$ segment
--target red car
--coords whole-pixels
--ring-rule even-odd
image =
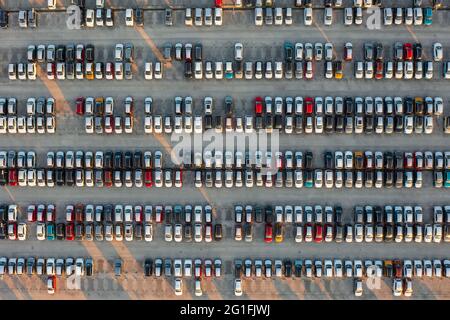
[[[9,172],[8,176],[9,186],[17,186],[17,171],[14,169],[10,169]]]
[[[261,115],[263,111],[263,109],[262,98],[260,97],[256,97],[255,100],[255,111],[256,115]]]
[[[312,114],[313,112],[313,108],[314,104],[313,103],[313,99],[310,97],[306,97],[305,100],[305,113],[308,114]]]
[[[410,43],[405,43],[403,47],[403,52],[404,50],[403,56],[404,60],[412,60],[413,55],[412,44]]]
[[[272,224],[268,223],[266,223],[265,228],[265,236],[264,241],[267,243],[271,243],[273,240],[273,228]]]
[[[74,239],[74,224],[72,223],[68,223],[66,226],[66,240],[71,241],[75,240]]]
[[[113,183],[112,180],[112,174],[111,170],[105,170],[104,173],[104,186],[107,187],[111,187]]]
[[[84,97],[78,97],[76,100],[76,113],[79,115],[84,115],[85,111],[85,106],[84,108],[85,102],[85,101]]]
[[[217,8],[221,8],[223,4],[222,1],[223,0],[215,0],[215,7]]]
[[[152,171],[148,169],[146,170],[145,171],[144,177],[145,185],[147,188],[151,188],[152,186]]]
[[[400,260],[395,260],[393,261],[394,269],[394,273],[395,277],[400,278],[402,277],[402,265]]]
[[[84,205],[82,204],[78,204],[76,205],[75,206],[75,221],[78,222],[84,222]]]
[[[321,243],[323,239],[323,228],[322,224],[316,223],[314,226],[314,242],[319,243]]]
[[[382,61],[376,61],[375,64],[375,79],[382,79],[384,75],[384,65]]]

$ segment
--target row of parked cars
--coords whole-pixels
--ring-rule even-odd
[[[6,134],[23,133],[36,133],[40,134],[47,133],[54,133],[56,129],[56,116],[55,118],[56,103],[53,97],[46,98],[44,97],[34,98],[28,98],[26,105],[26,115],[18,115],[17,108],[17,98],[6,98],[0,97],[0,133]]]
[[[319,223],[335,223],[342,224],[342,218],[343,210],[341,206],[305,205],[307,206],[297,205],[294,206],[290,205],[261,206],[245,205],[236,205],[234,209],[234,219],[236,223],[258,223],[274,221],[277,223],[310,223],[314,222]],[[390,223],[424,223],[424,212],[422,206],[409,206],[387,205],[383,207],[379,206],[366,205],[364,206],[355,206],[354,211],[354,222],[372,224],[376,223],[381,224]],[[450,223],[450,206],[434,206],[432,211],[433,213],[433,223]]]
[[[243,279],[260,278],[292,278],[294,274],[296,278],[304,277],[311,278],[344,278],[355,277],[354,282],[354,294],[358,297],[363,295],[363,278],[380,278],[384,276],[393,278],[392,285],[392,292],[394,296],[401,296],[410,297],[413,292],[412,280],[413,268],[415,277],[422,278],[422,276],[440,278],[450,276],[450,260],[446,259],[441,261],[440,259],[427,260],[414,260],[414,268],[412,260],[351,260],[331,259],[295,259],[293,263],[291,259],[275,259],[273,262],[272,259],[236,259],[234,262],[234,271],[235,275],[234,286],[234,292],[236,296],[241,296],[243,292]]]
[[[422,7],[395,8],[385,7],[383,10],[383,23],[385,26],[406,24],[404,25],[423,25],[428,26],[432,24],[433,18],[433,12],[431,7],[420,8]],[[254,22],[256,26],[271,25],[293,25],[292,7],[284,8],[279,7],[273,8],[268,7],[264,8],[258,7],[254,9]],[[352,8],[348,7],[344,8],[343,22],[345,26],[358,25],[362,25],[363,19],[363,10],[361,6],[356,6]],[[305,26],[311,26],[314,22],[313,7],[307,7],[303,9],[303,22]],[[330,27],[333,23],[333,8],[327,5],[323,10],[323,24]]]
[[[323,243],[321,242],[351,243],[353,242],[360,243],[364,242],[369,243],[374,242],[378,243],[385,242],[428,243],[432,243],[450,242],[450,224],[442,224],[438,223],[430,224],[417,223],[413,224],[400,222],[394,223],[392,207],[386,206],[386,210],[382,222],[372,223],[367,223],[343,224],[339,222],[333,223],[331,222],[327,223],[312,221],[313,210],[313,206],[305,206],[305,221],[311,222],[299,223],[295,223],[292,228],[292,236],[296,243],[308,242]],[[280,243],[284,241],[285,237],[291,233],[286,231],[287,226],[285,222],[277,222],[271,211],[266,210],[264,232],[263,240],[267,243]],[[250,222],[236,224],[234,230],[234,239],[237,241],[245,240],[247,243],[253,241],[254,229],[257,227]],[[314,209],[314,213],[317,213],[317,205]],[[316,220],[322,216],[315,216]]]
[[[144,276],[148,277],[152,276],[159,277],[165,276],[166,277],[174,277],[174,292],[176,296],[181,296],[184,290],[183,279],[194,277],[194,290],[195,296],[202,296],[203,292],[202,285],[202,279],[215,278],[220,278],[222,275],[222,259],[203,259],[198,258],[194,259],[182,259],[178,258],[174,259],[166,258],[167,259],[157,258],[154,259],[148,258],[144,260],[143,268],[144,270]]]
[[[432,151],[399,152],[383,151],[338,151],[333,152],[327,151],[323,153],[324,169],[367,170],[395,170],[393,169],[418,171],[427,170],[445,170],[450,169],[450,152]],[[245,168],[250,169],[314,169],[313,162],[313,153],[309,151],[264,151],[247,152],[235,151],[205,150],[203,154],[196,151],[193,156],[184,158],[186,167],[212,169],[241,169]],[[48,151],[45,166],[49,168],[64,169],[113,169],[119,170],[124,169],[163,169],[163,155],[161,151],[121,151],[85,151],[80,150],[70,151]],[[0,169],[35,168],[36,156],[35,151],[0,151]]]
[[[401,260],[397,259],[393,260],[389,259],[357,259],[353,260],[347,259],[288,259],[247,259],[234,259],[234,274],[236,278],[269,278],[273,277],[286,278],[300,278],[304,277],[309,278],[362,278],[375,277],[400,278],[404,277],[409,278],[418,277],[416,278],[433,277],[439,278],[446,277],[450,277],[450,260],[446,259],[429,259]]]
[[[39,258],[31,257],[26,258],[20,257],[13,257],[9,258],[5,257],[0,257],[0,278],[7,274],[10,275],[26,275],[30,276],[35,275],[41,275],[56,276],[60,277],[64,275],[68,277],[74,275],[81,277],[84,276],[91,277],[94,273],[94,262],[92,258],[74,258],[70,257],[66,258],[52,258],[54,257],[47,258],[37,257]]]

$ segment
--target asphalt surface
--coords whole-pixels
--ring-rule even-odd
[[[431,44],[438,41],[444,45],[444,60],[449,60],[450,38],[448,31],[449,10],[436,12],[432,27],[402,26],[384,27],[380,30],[369,30],[363,26],[344,27],[340,13],[335,11],[335,25],[325,28],[321,22],[321,11],[317,10],[317,26],[306,27],[300,21],[291,26],[257,28],[253,24],[253,11],[243,10],[225,12],[223,27],[187,28],[182,22],[183,12],[175,12],[175,26],[164,27],[164,12],[159,10],[145,12],[145,25],[144,29],[122,27],[123,12],[117,12],[116,26],[111,30],[99,27],[77,31],[66,30],[64,13],[40,13],[37,30],[22,30],[17,27],[17,13],[10,13],[11,28],[2,31],[0,95],[19,99],[19,112],[25,113],[25,100],[32,96],[53,96],[58,101],[57,130],[55,135],[8,135],[0,137],[0,150],[35,150],[42,159],[49,150],[168,150],[168,136],[143,135],[143,99],[152,95],[157,113],[172,114],[174,96],[192,96],[195,101],[195,113],[201,114],[201,101],[206,96],[212,96],[217,101],[215,112],[219,112],[224,97],[231,94],[235,100],[237,114],[252,114],[253,101],[256,96],[416,96],[441,96],[444,100],[444,115],[448,115],[447,106],[449,102],[448,82],[441,78],[441,65],[436,63],[434,80],[356,80],[352,75],[352,66],[346,64],[344,80],[325,80],[319,66],[314,81],[298,80],[212,80],[188,81],[183,79],[183,64],[175,62],[168,68],[163,80],[144,81],[143,76],[144,61],[156,61],[165,43],[203,43],[205,60],[222,61],[232,60],[234,42],[241,42],[244,46],[244,59],[282,61],[284,42],[333,42],[338,56],[342,55],[345,42],[353,42],[355,60],[362,59],[362,46],[365,41],[380,41],[386,46],[386,55],[391,57],[393,42],[421,42],[426,56],[431,57]],[[46,188],[3,188],[0,192],[0,201],[25,206],[32,203],[56,203],[59,219],[64,213],[63,207],[68,203],[181,204],[211,204],[218,210],[214,220],[225,224],[225,240],[217,243],[165,243],[162,237],[164,229],[158,225],[156,238],[151,244],[134,242],[92,243],[36,241],[34,236],[23,242],[1,241],[0,250],[4,256],[83,257],[92,256],[99,267],[104,260],[105,268],[94,279],[83,282],[82,290],[68,290],[64,281],[58,281],[57,299],[174,299],[173,280],[143,279],[142,264],[145,257],[221,258],[226,265],[223,279],[204,280],[204,299],[233,298],[232,261],[236,258],[348,258],[355,259],[412,258],[448,258],[448,244],[410,243],[371,244],[361,243],[295,243],[291,237],[280,244],[264,244],[262,226],[257,226],[253,243],[237,242],[232,238],[233,214],[232,209],[235,204],[284,205],[343,205],[345,220],[351,220],[353,205],[421,205],[425,208],[448,204],[448,190],[432,188],[430,181],[421,189],[333,189],[329,190],[276,188],[226,189],[196,189],[188,176],[182,189],[154,188],[150,189]],[[82,80],[46,81],[8,81],[7,63],[25,61],[27,44],[42,44],[93,43],[96,47],[96,59],[103,61],[113,60],[114,45],[131,41],[135,47],[137,72],[131,81]],[[351,150],[445,151],[448,147],[448,137],[442,133],[442,117],[435,121],[435,129],[432,135],[280,135],[280,150],[314,151],[317,161],[322,162],[322,151]],[[74,114],[74,100],[80,96],[113,96],[116,100],[116,110],[121,111],[121,100],[130,94],[136,101],[136,131],[129,135],[88,135],[84,133],[83,118]],[[354,299],[351,280],[244,280],[244,299]],[[43,278],[20,276],[6,276],[0,283],[0,296],[5,299],[33,299],[48,298]],[[413,299],[450,299],[449,279],[414,280]],[[363,299],[392,299],[391,284],[387,278],[379,290],[364,289]],[[116,280],[111,272],[111,264],[116,257],[124,259],[124,277]],[[182,298],[195,298],[191,278]],[[3,1],[2,7],[19,9],[17,2]],[[165,8],[163,0],[151,3]],[[302,14],[295,10],[294,21]],[[20,8],[24,8],[27,1],[20,1]],[[429,221],[431,213],[428,209],[425,217]],[[408,2],[393,2],[403,6]],[[207,6],[208,0],[200,4]]]

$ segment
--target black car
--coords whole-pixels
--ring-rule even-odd
[[[280,130],[282,129],[283,122],[282,121],[282,116],[278,114],[276,116],[275,114],[274,121],[274,128]]]
[[[344,100],[344,106],[345,114],[350,115],[354,114],[353,113],[354,106],[353,105],[353,98],[349,97],[345,97]]]
[[[326,117],[325,115],[325,133],[329,134],[334,132],[334,120],[332,116],[331,115],[327,115]]]
[[[254,126],[255,130],[258,130],[263,129],[263,119],[262,117],[258,115],[259,116],[255,116],[255,121]]]
[[[290,43],[286,43],[284,47],[284,51],[285,59],[286,62],[292,62],[294,59],[294,52],[293,45]]]
[[[113,152],[111,151],[106,151],[104,154],[103,167],[106,169],[112,169],[113,167]]]
[[[394,156],[392,152],[385,152],[384,157],[384,165],[385,169],[386,169],[390,170],[394,168]]]
[[[394,155],[394,160],[395,158],[394,164],[394,168],[397,169],[403,169],[403,154],[399,152],[395,152]]]
[[[294,263],[294,268],[295,276],[299,278],[302,276],[302,272],[303,268],[302,261],[300,260],[295,260]]]
[[[134,239],[138,241],[142,241],[143,237],[143,227],[141,223],[136,223],[134,229]]]
[[[184,238],[186,242],[191,242],[192,240],[192,225],[190,223],[186,223],[184,227]]]
[[[174,25],[173,24],[173,21],[172,10],[173,9],[167,8],[165,10],[165,25],[170,26]]]
[[[222,224],[216,224],[214,227],[214,240],[216,241],[220,241],[223,237],[223,229]]]
[[[287,61],[285,64],[285,78],[288,79],[292,79],[293,77],[293,62],[291,61]]]
[[[65,183],[64,175],[64,171],[61,169],[57,169],[56,172],[56,185],[59,186],[63,186]]]
[[[223,124],[222,117],[219,115],[215,117],[214,128],[215,126],[216,132],[222,132],[223,128]]]
[[[382,208],[379,206],[375,206],[374,209],[376,222],[379,223],[384,223],[384,214]]]
[[[4,10],[0,9],[0,27],[5,29],[6,28],[8,27],[8,12]]]
[[[388,170],[390,171],[385,171],[385,179],[384,183],[386,188],[392,188],[393,186],[394,177],[393,172],[393,171]]]
[[[122,153],[123,152],[115,152],[114,155],[114,169],[122,169],[123,167],[123,163],[122,158],[123,160]]]
[[[373,44],[371,43],[364,43],[364,58],[366,61],[370,61],[373,60]]]
[[[380,43],[376,43],[375,48],[375,60],[378,61],[382,61],[384,57],[384,52],[383,45]]]
[[[58,45],[56,49],[55,57],[57,62],[65,62],[66,56],[66,49],[64,45]]]
[[[367,170],[369,171],[365,171],[365,187],[367,188],[371,188],[373,185],[374,174],[372,170]]]
[[[37,26],[37,19],[36,12],[34,8],[30,9],[32,10],[28,10],[28,27],[32,28],[36,28]]]
[[[335,118],[335,132],[338,133],[343,133],[344,131],[344,117],[341,115],[336,115]]]
[[[72,44],[66,46],[66,61],[69,62],[74,62],[75,60],[75,46]]]
[[[73,186],[75,184],[74,177],[74,173],[75,173],[73,169],[66,169],[65,172],[65,184],[68,186]]]
[[[91,44],[87,44],[89,45],[86,45],[85,53],[85,57],[87,62],[93,62],[95,58],[95,47]]]
[[[124,153],[124,169],[132,169],[133,157],[132,153],[128,151]]]
[[[374,129],[374,118],[371,116],[366,116],[365,119],[365,133],[369,134],[373,133]]]
[[[5,222],[0,222],[0,239],[5,239],[7,235],[7,226]]]
[[[414,112],[414,102],[412,98],[411,97],[407,97],[405,98],[404,107],[404,113],[407,115],[412,115]]]
[[[395,173],[395,187],[398,188],[402,188],[403,186],[403,178],[404,174],[403,171],[399,170],[396,170]]]
[[[413,55],[415,60],[422,60],[422,47],[421,43],[415,43],[413,46]]]
[[[301,115],[296,115],[294,119],[295,134],[296,133],[298,134],[303,133],[303,116]]]
[[[66,65],[66,71],[65,69],[66,74],[66,78],[69,79],[74,79],[75,75],[75,64],[72,62],[67,62]]]
[[[325,168],[328,169],[333,169],[333,160],[334,158],[332,152],[328,151],[326,153],[325,151],[324,158]]]
[[[63,223],[58,223],[56,226],[56,236],[57,240],[64,240],[65,238],[65,224]]]
[[[336,224],[336,225],[334,229],[335,233],[335,242],[340,243],[343,241],[344,237],[344,228],[340,223]]]
[[[148,277],[148,276],[152,276],[153,272],[153,260],[151,259],[145,259],[144,264],[144,275]]]
[[[75,240],[76,240],[80,241],[84,239],[84,227],[83,223],[77,223],[75,226]]]
[[[0,169],[0,186],[4,186],[8,183],[7,178],[8,180],[8,171],[5,169]]]
[[[396,115],[394,118],[394,132],[397,133],[402,133],[403,131],[403,117],[399,115]]]
[[[255,222],[258,223],[262,223],[263,221],[263,211],[262,207],[255,207]]]
[[[273,210],[271,206],[267,206],[265,209],[265,222],[269,224],[273,223]]]
[[[385,242],[391,242],[393,241],[393,237],[394,229],[392,224],[387,224],[385,228],[385,234],[384,238]]]
[[[234,263],[235,275],[236,278],[240,278],[241,276],[242,269],[243,265],[242,264],[242,260],[240,259],[235,259]]]
[[[142,153],[141,151],[137,151],[135,152],[134,153],[133,164],[133,168],[136,169],[138,169],[142,168]]]
[[[204,118],[204,125],[206,130],[211,129],[212,129],[213,125],[212,124],[212,116],[210,115],[205,115]]]
[[[292,261],[289,259],[285,259],[284,262],[284,267],[285,277],[289,278],[292,277]]]
[[[306,152],[305,153],[305,169],[312,169],[313,155],[313,153],[309,151],[308,151]]]
[[[230,96],[226,96],[224,100],[225,106],[225,111],[228,116],[230,116],[232,115],[234,111],[234,107],[233,98]]]
[[[265,119],[265,129],[268,130],[272,130],[273,128],[273,116],[270,114],[266,114]]]
[[[202,44],[196,44],[194,48],[194,60],[197,61],[202,61],[203,59],[202,48]]]
[[[103,213],[104,217],[104,221],[107,222],[112,222],[113,220],[113,206],[109,204],[105,205],[104,208]]]
[[[172,263],[171,259],[165,259],[164,262],[164,272],[165,276],[171,276],[172,274]]]
[[[137,26],[143,26],[144,24],[144,12],[142,8],[136,8],[135,11],[135,22]]]
[[[190,79],[194,78],[193,77],[193,71],[192,62],[190,61],[186,61],[185,63],[185,67],[184,72],[185,78]]]

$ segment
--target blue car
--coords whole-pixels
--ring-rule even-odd
[[[433,14],[432,9],[431,7],[427,7],[423,9],[424,22],[423,23],[428,26],[431,25],[432,25],[432,16]]]
[[[48,223],[46,227],[47,240],[55,240],[55,227],[54,223]]]

